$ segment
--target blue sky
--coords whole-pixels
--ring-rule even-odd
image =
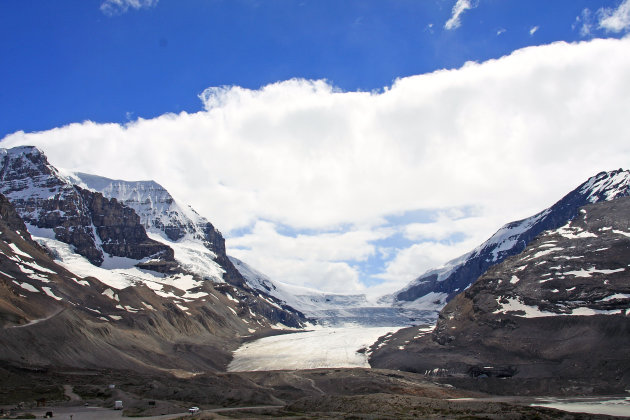
[[[0,136],[19,130],[31,131],[42,130],[77,121],[120,122],[139,117],[150,118],[167,112],[196,111],[203,106],[196,96],[209,86],[236,85],[252,89],[291,78],[324,79],[346,91],[382,89],[398,78],[445,68],[455,68],[470,60],[481,61],[502,56],[518,48],[561,40],[573,41],[584,38],[575,22],[585,8],[595,11],[603,7],[615,8],[619,0],[531,0],[527,1],[477,0],[460,17],[461,27],[449,30],[443,27],[453,13],[454,0],[169,0],[149,1],[147,7],[103,9],[103,0],[22,1],[4,0],[0,4],[0,53],[4,64],[0,69],[2,83]],[[531,36],[530,29],[540,28]]]
[[[473,249],[505,223],[527,217],[549,206],[596,172],[630,166],[630,130],[627,112],[630,107],[630,0],[63,0],[0,1],[0,113],[0,148],[30,143],[41,147],[55,166],[120,179],[154,179],[215,224],[226,235],[229,252],[275,279],[330,291],[381,293],[394,291],[423,272]]]

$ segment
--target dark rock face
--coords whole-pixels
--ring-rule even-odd
[[[23,233],[27,233],[27,229],[23,221],[16,212],[14,207],[4,195],[0,194],[0,218],[4,223],[8,229],[18,232]]]
[[[588,180],[551,207],[529,218],[507,224],[483,244],[471,252],[448,263],[445,268],[429,271],[412,282],[406,287],[393,295],[394,301],[401,304],[415,300],[432,292],[448,294],[447,301],[453,298],[471,284],[489,268],[509,257],[520,253],[537,235],[546,230],[558,228],[576,216],[580,207],[590,203],[609,200],[630,195],[630,171],[621,170],[602,172]]]
[[[224,240],[220,232],[206,219],[202,217],[189,207],[180,206],[167,190],[155,181],[135,181],[115,180],[95,175],[83,173],[75,173],[78,180],[89,189],[100,193],[109,198],[115,198],[121,203],[135,210],[146,230],[163,232],[168,239],[175,242],[189,235],[195,239],[203,240],[207,247],[218,255],[225,254],[225,247]]]
[[[148,257],[166,261],[174,261],[174,251],[166,245],[149,239],[144,228],[140,223],[140,219],[133,209],[121,205],[114,199],[108,199],[97,193],[82,189],[76,187],[90,214],[92,223],[95,227],[96,233],[102,242],[101,248],[110,255],[127,257],[138,260]]]
[[[192,208],[180,205],[163,186],[153,181],[134,181],[116,180],[84,173],[76,173],[77,177],[85,186],[110,198],[116,199],[124,205],[134,209],[140,217],[140,222],[147,231],[160,234],[174,242],[187,238],[200,241],[205,247],[217,256],[213,260],[223,269],[223,280],[231,284],[241,287],[247,287],[246,282],[227,256],[224,239],[221,233],[205,218],[196,213]]]
[[[50,165],[41,151],[33,147],[20,147],[8,150],[2,149],[0,156],[0,191],[7,196],[26,223],[44,229],[52,229],[55,239],[73,245],[78,253],[88,259],[92,264],[100,266],[104,260],[103,252],[115,256],[137,259],[151,258],[162,261],[161,265],[152,264],[167,272],[177,270],[173,257],[173,251],[167,246],[149,239],[133,210],[101,195],[75,186]]]
[[[546,231],[529,244],[523,252],[492,267],[467,290],[450,301],[440,313],[438,322],[432,333],[418,334],[418,330],[401,331],[392,341],[373,353],[371,362],[374,367],[397,367],[408,370],[471,378],[554,378],[558,380],[575,381],[610,390],[622,390],[630,385],[630,360],[627,355],[630,342],[630,196],[585,206],[572,221],[556,229]]]

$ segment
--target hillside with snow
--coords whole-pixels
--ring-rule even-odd
[[[591,388],[623,391],[630,385],[630,379],[627,374],[630,364],[627,353],[630,343],[630,284],[630,197],[620,197],[607,201],[591,194],[594,203],[579,208],[578,215],[564,225],[543,232],[521,252],[492,267],[464,292],[459,294],[442,309],[436,326],[429,333],[413,328],[399,331],[376,348],[370,359],[371,366],[425,372],[436,376],[511,379],[487,383],[491,392],[519,392],[518,385],[528,383],[533,392],[548,392],[555,382],[588,383]],[[576,385],[575,392],[587,392]]]
[[[390,302],[395,306],[407,308],[426,308],[432,305],[434,310],[438,310],[459,293],[465,290],[488,269],[509,257],[520,253],[537,235],[546,230],[559,228],[578,215],[579,208],[586,204],[612,200],[630,195],[630,171],[620,169],[615,171],[602,172],[590,178],[551,207],[531,217],[506,224],[489,239],[470,252],[448,262],[441,267],[430,270],[411,282],[403,289],[382,298],[382,302]]]

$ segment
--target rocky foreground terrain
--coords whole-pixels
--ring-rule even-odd
[[[565,225],[542,233],[522,252],[491,268],[467,290],[456,297],[441,311],[435,329],[415,327],[402,330],[388,337],[384,337],[372,347],[370,362],[373,367],[396,369],[424,373],[463,387],[502,394],[543,394],[622,393],[630,387],[630,288],[630,197],[583,206],[577,217]]]
[[[89,404],[113,407],[115,400],[123,400],[125,405],[124,415],[143,416],[185,412],[193,405],[207,411],[193,417],[200,419],[236,418],[347,419],[469,419],[474,418],[499,419],[603,419],[612,417],[600,415],[575,414],[539,407],[530,407],[531,400],[504,401],[480,398],[483,394],[458,390],[450,385],[437,383],[420,374],[373,369],[328,369],[239,373],[207,373],[181,379],[171,375],[152,375],[113,370],[53,369],[20,368],[2,364],[0,370],[3,380],[0,384],[0,406],[22,400],[26,403],[23,411],[34,410],[35,399],[47,398],[48,407]],[[257,407],[246,410],[210,412],[212,410],[238,407]]]

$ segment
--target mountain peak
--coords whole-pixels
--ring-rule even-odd
[[[140,186],[147,190],[151,190],[166,191],[164,187],[155,181],[151,180],[129,181],[116,179],[112,179],[96,175],[80,172],[72,174],[89,189],[97,191],[100,191],[114,185],[119,185],[123,184],[128,185]]]
[[[630,170],[619,169],[618,170],[601,172],[588,180],[578,188],[579,192],[584,195],[588,194],[587,200],[592,203],[604,200],[609,201],[619,197],[628,195],[630,188]]]
[[[22,155],[33,155],[40,156],[45,154],[41,149],[35,146],[24,145],[26,146],[19,146],[8,149],[0,149],[0,154],[15,156]]]

